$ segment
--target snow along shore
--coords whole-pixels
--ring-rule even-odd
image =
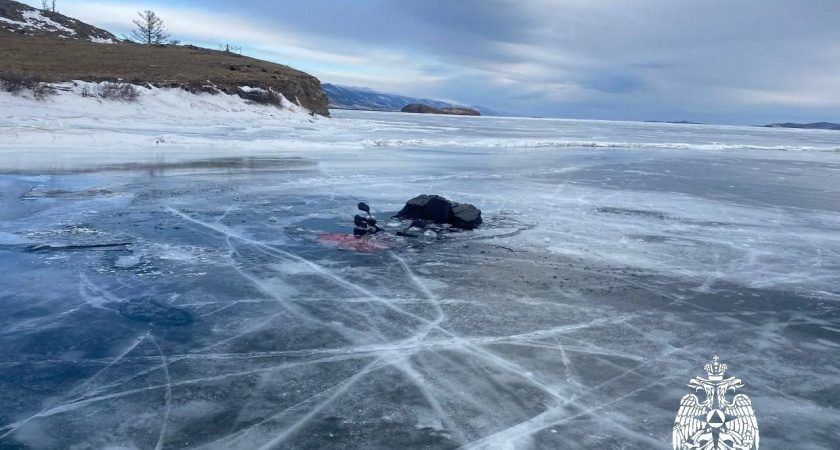
[[[319,116],[312,116],[309,111],[282,98],[282,107],[256,104],[235,95],[202,93],[194,94],[178,88],[138,87],[139,98],[132,102],[92,97],[84,94],[96,91],[97,83],[77,82],[54,84],[57,93],[39,101],[28,90],[16,95],[0,91],[0,171],[31,171],[71,169],[78,165],[142,162],[163,153],[172,161],[202,157],[215,157],[259,153],[261,149],[276,150],[278,141],[285,141],[283,147],[295,147],[295,129],[312,129],[314,123],[325,121]]]
[[[408,117],[402,113],[335,111],[333,120],[313,115],[303,108],[283,98],[281,107],[256,104],[234,95],[201,93],[195,94],[176,88],[138,88],[141,97],[134,103],[86,96],[82,92],[95,92],[96,83],[78,82],[55,84],[58,93],[40,101],[27,92],[16,95],[0,91],[0,172],[40,173],[117,164],[141,163],[165,159],[170,162],[200,159],[249,156],[313,156],[320,151],[391,152],[409,148],[457,149],[464,151],[487,149],[515,150],[522,152],[549,152],[601,148],[618,151],[641,149],[656,151],[686,150],[708,152],[758,151],[769,155],[779,151],[816,152],[840,152],[835,131],[799,130],[725,126],[488,117],[461,117],[430,115]],[[506,130],[502,133],[487,133],[487,129]]]

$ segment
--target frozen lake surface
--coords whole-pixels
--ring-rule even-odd
[[[657,124],[425,116],[337,111],[334,119],[212,121],[201,117],[146,123],[114,116],[108,121],[82,120],[69,111],[28,117],[6,113],[0,120],[0,449],[455,449],[667,449],[680,399],[715,353],[747,385],[766,448],[837,449],[840,441],[840,132]],[[486,224],[478,231],[415,239],[381,236],[371,249],[346,248],[321,238],[326,233],[350,233],[356,202],[367,201],[384,221],[410,197],[432,192],[482,208]]]

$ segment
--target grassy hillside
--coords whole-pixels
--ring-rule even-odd
[[[270,88],[281,93],[289,100],[319,114],[329,115],[327,99],[317,78],[289,67],[225,52],[189,46],[147,46],[130,43],[103,44],[81,39],[62,38],[53,34],[33,34],[30,28],[16,32],[0,27],[0,73],[39,77],[46,81],[106,81],[120,79],[136,84],[150,83],[159,86],[199,87],[210,84],[230,93],[238,93],[240,86]],[[88,25],[71,18],[49,12],[51,20],[58,21],[74,29],[79,28],[78,34]],[[23,7],[19,3],[0,0],[5,6],[6,20],[23,20],[13,15]],[[15,11],[7,5],[17,6]]]

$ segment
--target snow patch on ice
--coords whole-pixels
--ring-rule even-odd
[[[115,263],[115,266],[119,268],[129,268],[134,267],[140,264],[141,260],[141,255],[137,254],[132,254],[134,255],[120,256]]]
[[[815,151],[826,152],[840,152],[840,147],[790,146],[767,146],[744,144],[694,144],[674,142],[622,142],[600,141],[566,140],[536,140],[502,139],[450,140],[446,141],[430,139],[368,139],[361,142],[362,146],[368,148],[419,147],[490,148],[597,148],[620,149],[668,149],[713,151],[736,150],[767,150],[811,152]]]

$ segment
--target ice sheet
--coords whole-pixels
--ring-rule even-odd
[[[119,109],[120,117],[90,121],[56,99],[52,109],[27,115],[2,109],[0,224],[0,448],[138,448],[268,449],[421,448],[446,449],[669,448],[673,420],[687,384],[716,353],[745,384],[757,413],[764,445],[774,448],[829,449],[838,447],[840,252],[840,134],[798,130],[335,112],[336,119],[313,119],[304,114],[259,115],[259,111],[191,117],[176,111],[142,121],[142,110]],[[436,193],[481,207],[487,221],[481,230],[434,239],[383,238],[381,250],[361,252],[325,244],[318,235],[348,229],[357,201],[367,201],[380,216],[420,193]],[[14,108],[20,100],[3,97]]]

